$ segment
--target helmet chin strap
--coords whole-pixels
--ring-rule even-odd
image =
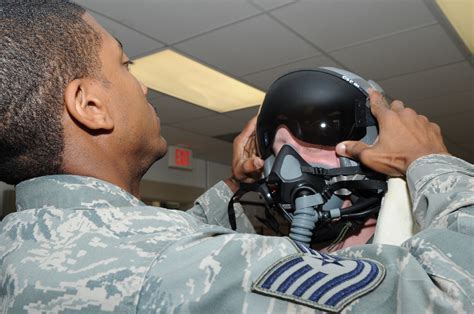
[[[264,165],[264,178],[252,184],[241,184],[239,190],[235,193],[230,202],[228,208],[229,219],[232,229],[236,230],[236,222],[233,204],[238,201],[246,193],[252,191],[258,192],[264,199],[266,220],[263,222],[278,234],[278,224],[273,216],[276,211],[291,223],[289,238],[302,244],[309,246],[313,240],[313,234],[319,225],[342,219],[360,219],[378,212],[380,205],[380,201],[387,188],[384,176],[370,171],[357,165],[344,165],[345,161],[341,162],[341,168],[328,168],[323,165],[310,165],[289,145],[284,145],[276,157],[272,156],[266,159]],[[351,197],[352,207],[342,208],[343,198]]]

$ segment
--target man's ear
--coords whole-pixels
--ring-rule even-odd
[[[109,109],[108,103],[102,99],[100,88],[104,88],[91,83],[88,79],[75,79],[68,84],[65,91],[65,106],[68,113],[73,119],[87,129],[96,130],[112,130],[114,126],[114,122]]]

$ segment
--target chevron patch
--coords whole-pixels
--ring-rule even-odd
[[[324,254],[311,250],[310,254],[300,253],[291,255],[281,259],[269,267],[256,281],[252,286],[253,291],[261,294],[273,296],[312,307],[317,309],[334,312],[339,312],[352,301],[374,289],[381,283],[385,275],[385,269],[382,264],[368,259],[347,259]]]

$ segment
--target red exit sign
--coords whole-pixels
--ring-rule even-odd
[[[169,146],[168,150],[169,156],[169,167],[184,169],[188,170],[192,170],[192,150],[187,148],[180,147],[174,146]]]

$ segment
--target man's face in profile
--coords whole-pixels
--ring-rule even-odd
[[[130,62],[120,43],[101,26],[95,20],[92,16],[86,13],[82,18],[101,35],[102,41],[99,55],[101,63],[101,73],[106,82],[95,80],[97,95],[107,106],[114,121],[114,129],[115,137],[127,152],[134,155],[137,161],[150,159],[152,162],[160,158],[166,153],[167,143],[160,133],[160,121],[155,110],[146,98],[147,88],[136,79],[129,71],[128,67]]]

